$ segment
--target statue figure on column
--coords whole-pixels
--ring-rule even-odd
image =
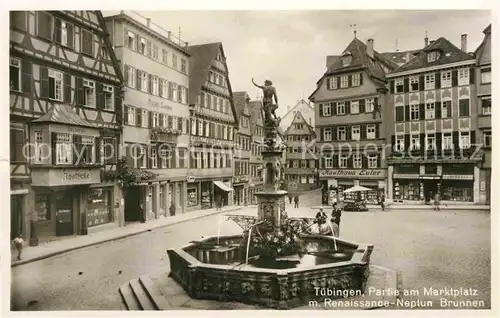
[[[275,112],[278,107],[278,100],[276,90],[273,84],[270,80],[266,80],[263,86],[257,85],[252,77],[252,83],[263,91],[263,106],[265,121],[272,120],[271,115],[273,116],[275,120],[279,120]]]

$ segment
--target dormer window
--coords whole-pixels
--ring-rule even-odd
[[[436,61],[439,57],[439,55],[437,51],[432,51],[427,53],[427,58],[428,62],[432,62]]]
[[[345,67],[350,65],[352,61],[352,55],[350,53],[346,53],[342,56],[341,60],[342,62],[342,66]]]

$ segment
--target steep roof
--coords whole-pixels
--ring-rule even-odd
[[[188,51],[192,54],[190,58],[189,77],[189,98],[190,103],[194,103],[197,99],[197,97],[203,85],[208,80],[211,65],[219,52],[225,57],[221,41],[220,42],[212,43],[188,46]],[[236,123],[238,123],[238,119],[236,115],[235,107],[232,98],[230,98],[230,103]],[[231,96],[233,95],[229,78],[229,73],[225,62],[228,75],[228,89]]]
[[[78,115],[69,105],[59,104],[53,104],[55,105],[42,116],[32,121],[38,123],[56,123],[68,125],[96,128],[94,125]]]
[[[400,66],[406,63],[412,59],[420,50],[408,50],[406,51],[391,52],[387,52],[379,53],[387,60],[389,60],[396,64]]]
[[[250,99],[247,93],[248,92],[241,91],[243,92],[233,92],[233,99],[235,107],[236,113],[236,115],[238,118],[242,116],[247,102]]]
[[[294,118],[288,128],[284,131],[284,135],[293,134],[315,134],[315,132],[313,128],[309,125],[300,111],[296,111]],[[295,128],[294,124],[303,124],[304,128],[299,130]]]
[[[411,60],[395,70],[391,73],[397,73],[405,71],[417,70],[417,69],[453,63],[469,60],[473,60],[474,57],[461,50],[449,41],[443,37],[441,37],[436,40],[428,45],[422,50]],[[441,56],[437,60],[432,62],[428,62],[427,57],[427,53],[434,50],[441,51]]]
[[[483,31],[484,35],[485,35],[481,43],[474,52],[474,54],[479,65],[491,63],[491,25],[490,23]]]
[[[314,109],[314,107],[309,104],[311,103],[309,103],[303,99],[299,100],[296,105],[289,110],[287,112],[282,118],[285,118],[287,115],[292,114],[292,113],[298,106],[302,104],[302,105],[306,105],[312,109],[313,111]]]

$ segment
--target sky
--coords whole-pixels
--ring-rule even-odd
[[[423,48],[426,31],[430,41],[444,36],[459,48],[462,34],[468,34],[468,52],[474,51],[482,41],[484,28],[491,22],[491,12],[484,10],[358,10],[347,11],[333,10],[310,11],[203,11],[187,10],[183,11],[134,11],[151,19],[155,23],[177,35],[180,27],[182,41],[188,41],[190,45],[217,42],[222,42],[226,56],[231,84],[233,91],[247,91],[251,98],[256,99],[261,91],[251,84],[252,77],[261,85],[267,79],[271,79],[277,90],[280,107],[277,114],[284,115],[288,105],[294,105],[301,99],[307,100],[316,87],[316,83],[324,73],[327,55],[340,55],[352,40],[356,29],[358,38],[365,43],[368,38],[374,38],[374,48],[379,52],[391,52]],[[103,11],[104,15],[116,14],[118,11]]]

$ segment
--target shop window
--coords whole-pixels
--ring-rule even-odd
[[[46,221],[51,220],[51,214],[49,196],[44,194],[36,194],[35,197],[35,207],[36,221]]]
[[[460,181],[444,180],[441,186],[442,199],[448,201],[473,202],[473,181]]]
[[[56,164],[73,164],[73,148],[72,139],[70,134],[60,133],[55,133],[56,155]],[[54,134],[53,137],[54,139]]]
[[[113,221],[112,217],[113,211],[112,195],[111,188],[91,188],[88,193],[87,208],[87,226],[90,227],[104,224],[109,223]]]

